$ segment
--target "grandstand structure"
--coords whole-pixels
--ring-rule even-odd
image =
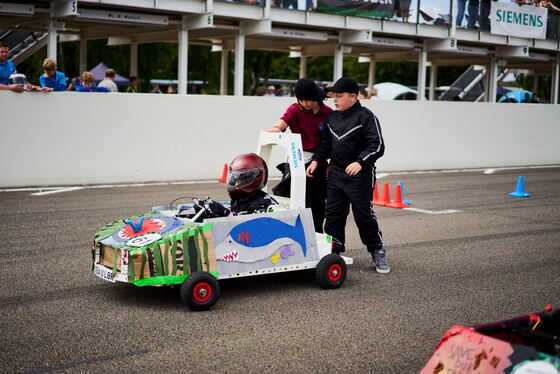
[[[312,11],[304,4],[303,10],[281,7],[272,0],[223,1],[211,0],[32,0],[23,2],[0,2],[0,38],[11,41],[12,59],[16,64],[46,45],[48,57],[56,59],[57,43],[80,40],[80,71],[86,71],[87,40],[107,38],[109,45],[131,44],[131,75],[137,75],[137,48],[139,43],[156,42],[173,42],[178,44],[179,60],[177,71],[179,93],[187,93],[188,43],[208,46],[222,55],[220,94],[227,94],[229,53],[234,53],[234,95],[243,95],[244,51],[252,49],[283,51],[300,60],[300,76],[306,76],[307,56],[332,56],[334,62],[333,81],[342,76],[343,56],[357,56],[369,62],[369,88],[374,84],[376,61],[418,61],[418,92],[425,92],[427,67],[430,66],[429,100],[437,99],[434,91],[438,66],[461,65],[483,66],[482,73],[471,73],[453,88],[454,92],[441,95],[441,99],[449,99],[454,95],[465,96],[475,80],[484,83],[485,90],[474,100],[495,102],[497,87],[501,74],[511,69],[526,69],[537,75],[551,75],[550,103],[558,104],[558,93],[560,58],[560,44],[557,31],[546,39],[529,39],[470,29],[457,28],[452,17],[442,22],[427,22],[423,12],[421,0],[415,2],[416,13],[408,23],[384,18],[361,17]],[[456,14],[456,0],[451,0],[449,14]],[[424,95],[418,95],[418,100],[425,100]]]

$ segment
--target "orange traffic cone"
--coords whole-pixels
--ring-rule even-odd
[[[228,166],[229,165],[225,164],[224,163],[223,174],[221,178],[217,180],[219,182],[223,182],[224,184],[227,180]]]
[[[376,205],[385,206],[390,203],[391,203],[389,188],[389,186],[388,182],[384,182],[382,190],[381,199],[376,202],[378,203],[373,203]]]
[[[393,202],[391,202],[385,205],[387,207],[401,209],[409,207],[411,205],[404,204],[402,198],[402,187],[399,183],[398,185],[397,183]]]
[[[373,196],[373,202],[374,206],[379,200],[379,197],[377,181],[375,181]]]

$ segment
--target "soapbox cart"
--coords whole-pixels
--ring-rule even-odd
[[[115,221],[102,228],[95,234],[92,252],[94,274],[109,282],[126,282],[139,286],[180,285],[181,300],[193,310],[205,310],[211,308],[219,298],[220,290],[218,280],[316,268],[316,279],[323,288],[339,288],[346,278],[346,264],[352,264],[353,259],[331,253],[332,241],[330,235],[315,233],[311,210],[305,207],[305,163],[299,134],[290,134],[261,132],[257,152],[270,167],[274,147],[279,148],[290,166],[291,180],[290,184],[291,192],[290,198],[270,195],[279,203],[268,208],[269,212],[216,218],[203,218],[208,211],[208,199],[193,199],[193,205],[167,205],[155,207],[148,213]]]

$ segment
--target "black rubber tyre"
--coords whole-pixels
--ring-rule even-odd
[[[207,272],[195,272],[186,278],[181,286],[180,293],[181,299],[184,304],[188,306],[191,310],[196,311],[208,310],[216,303],[220,295],[220,289],[218,281],[214,276]]]
[[[322,258],[319,262],[316,268],[316,278],[321,287],[328,289],[332,289],[341,287],[345,280],[347,269],[345,261],[337,254],[332,253]]]

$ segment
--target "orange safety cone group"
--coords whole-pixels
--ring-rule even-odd
[[[223,173],[223,174],[221,178],[217,180],[219,182],[223,182],[224,184],[227,180],[228,166],[228,164],[224,164]]]
[[[396,186],[393,203],[391,202],[385,205],[387,207],[401,209],[411,206],[403,203],[402,194],[402,186],[398,183]]]

